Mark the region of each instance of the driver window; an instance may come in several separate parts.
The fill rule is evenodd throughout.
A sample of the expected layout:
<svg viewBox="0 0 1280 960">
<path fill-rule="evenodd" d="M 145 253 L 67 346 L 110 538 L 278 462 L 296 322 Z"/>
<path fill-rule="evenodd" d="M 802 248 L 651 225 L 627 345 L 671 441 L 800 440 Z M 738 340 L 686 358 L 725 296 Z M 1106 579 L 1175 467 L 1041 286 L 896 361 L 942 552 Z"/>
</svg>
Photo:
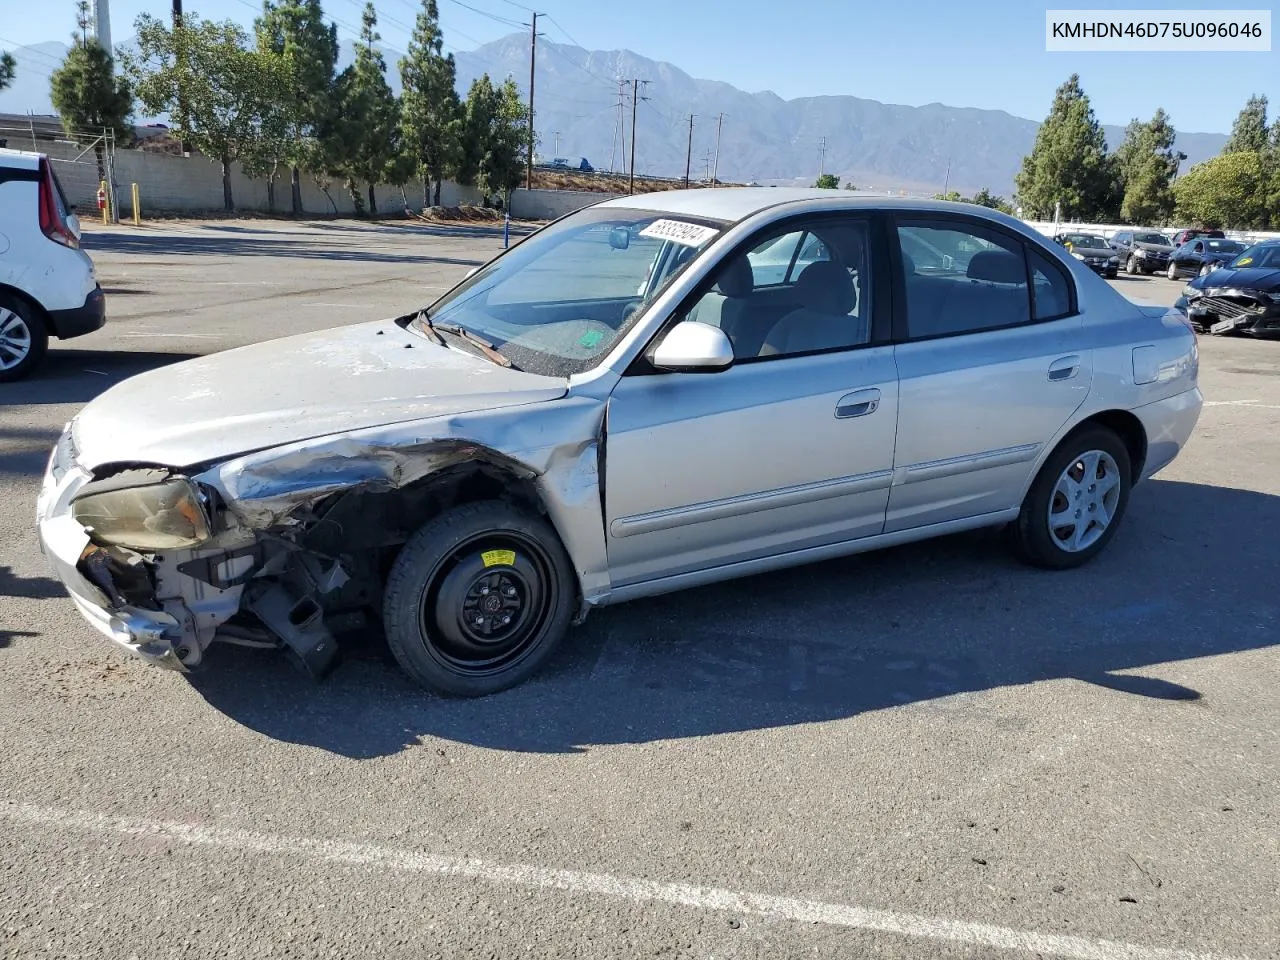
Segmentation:
<svg viewBox="0 0 1280 960">
<path fill-rule="evenodd" d="M 870 342 L 870 269 L 867 221 L 852 217 L 832 218 L 828 216 L 798 230 L 791 226 L 785 233 L 767 235 L 744 253 L 732 254 L 715 270 L 711 287 L 686 314 L 684 318 L 720 327 L 731 340 L 736 361 L 769 359 L 855 347 Z"/>
</svg>

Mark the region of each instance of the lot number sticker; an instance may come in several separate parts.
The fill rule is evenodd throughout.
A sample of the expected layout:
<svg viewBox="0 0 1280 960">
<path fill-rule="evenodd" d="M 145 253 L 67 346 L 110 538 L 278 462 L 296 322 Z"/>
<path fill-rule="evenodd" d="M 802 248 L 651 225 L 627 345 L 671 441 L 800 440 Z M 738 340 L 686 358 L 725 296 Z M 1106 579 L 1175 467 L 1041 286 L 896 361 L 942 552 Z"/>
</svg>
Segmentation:
<svg viewBox="0 0 1280 960">
<path fill-rule="evenodd" d="M 659 219 L 639 232 L 639 235 L 648 238 L 661 239 L 697 248 L 718 233 L 715 228 L 669 219 Z"/>
</svg>

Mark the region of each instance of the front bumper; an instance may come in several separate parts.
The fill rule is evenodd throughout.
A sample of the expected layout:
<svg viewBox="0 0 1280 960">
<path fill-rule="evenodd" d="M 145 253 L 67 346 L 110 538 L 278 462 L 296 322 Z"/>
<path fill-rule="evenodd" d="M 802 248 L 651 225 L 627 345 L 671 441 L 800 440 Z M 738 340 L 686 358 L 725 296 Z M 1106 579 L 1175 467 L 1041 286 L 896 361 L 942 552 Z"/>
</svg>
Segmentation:
<svg viewBox="0 0 1280 960">
<path fill-rule="evenodd" d="M 1086 259 L 1084 262 L 1086 266 L 1103 277 L 1110 278 L 1116 278 L 1118 271 L 1118 264 L 1113 264 L 1104 259 Z"/>
<path fill-rule="evenodd" d="M 1184 302 L 1188 320 L 1199 333 L 1223 334 L 1240 333 L 1262 338 L 1280 338 L 1280 304 L 1257 302 L 1242 304 L 1226 297 L 1218 296 L 1213 297 L 1204 296 Z"/>
<path fill-rule="evenodd" d="M 90 540 L 82 527 L 69 515 L 40 517 L 38 525 L 40 547 L 55 574 L 67 590 L 78 611 L 91 626 L 122 649 L 155 665 L 184 672 L 186 668 L 175 649 L 173 641 L 180 636 L 181 628 L 176 618 L 162 612 L 130 607 L 113 608 L 105 595 L 80 572 L 78 563 Z"/>
<path fill-rule="evenodd" d="M 85 335 L 103 327 L 106 322 L 105 296 L 99 284 L 86 297 L 85 303 L 80 307 L 63 310 L 50 310 L 48 313 L 53 331 L 58 339 L 68 339 Z"/>
</svg>

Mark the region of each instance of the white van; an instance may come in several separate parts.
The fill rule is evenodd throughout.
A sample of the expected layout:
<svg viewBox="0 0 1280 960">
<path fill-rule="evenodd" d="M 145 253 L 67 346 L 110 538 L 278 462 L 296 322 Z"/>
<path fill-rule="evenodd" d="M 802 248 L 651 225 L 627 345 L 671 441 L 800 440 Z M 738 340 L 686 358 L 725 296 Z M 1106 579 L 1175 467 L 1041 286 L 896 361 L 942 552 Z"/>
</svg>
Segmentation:
<svg viewBox="0 0 1280 960">
<path fill-rule="evenodd" d="M 49 159 L 41 154 L 0 148 L 0 382 L 19 380 L 29 374 L 43 361 L 49 338 L 67 339 L 94 332 L 105 324 L 105 300 L 90 257 L 81 249 L 79 224 L 66 199 Z"/>
</svg>

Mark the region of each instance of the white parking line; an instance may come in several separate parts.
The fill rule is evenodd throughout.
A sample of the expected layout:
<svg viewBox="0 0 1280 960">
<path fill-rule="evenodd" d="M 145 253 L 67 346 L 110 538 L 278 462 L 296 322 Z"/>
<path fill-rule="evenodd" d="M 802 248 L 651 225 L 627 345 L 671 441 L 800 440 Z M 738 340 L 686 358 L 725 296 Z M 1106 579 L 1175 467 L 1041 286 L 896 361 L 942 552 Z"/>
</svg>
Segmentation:
<svg viewBox="0 0 1280 960">
<path fill-rule="evenodd" d="M 7 802 L 0 806 L 0 819 L 19 824 L 90 833 L 158 837 L 192 845 L 398 870 L 403 872 L 475 879 L 492 884 L 561 891 L 642 903 L 662 903 L 704 911 L 714 911 L 894 934 L 919 939 L 973 945 L 1078 960 L 1233 960 L 1225 956 L 1048 933 L 878 909 L 612 875 L 517 864 L 499 864 L 471 858 L 418 852 L 406 849 L 342 841 L 285 836 L 233 828 L 114 817 L 101 814 Z"/>
<path fill-rule="evenodd" d="M 1202 402 L 1205 407 L 1228 406 L 1245 407 L 1259 409 L 1280 409 L 1280 405 L 1272 404 L 1263 404 L 1256 400 L 1233 400 L 1215 401 L 1207 400 Z"/>
</svg>

